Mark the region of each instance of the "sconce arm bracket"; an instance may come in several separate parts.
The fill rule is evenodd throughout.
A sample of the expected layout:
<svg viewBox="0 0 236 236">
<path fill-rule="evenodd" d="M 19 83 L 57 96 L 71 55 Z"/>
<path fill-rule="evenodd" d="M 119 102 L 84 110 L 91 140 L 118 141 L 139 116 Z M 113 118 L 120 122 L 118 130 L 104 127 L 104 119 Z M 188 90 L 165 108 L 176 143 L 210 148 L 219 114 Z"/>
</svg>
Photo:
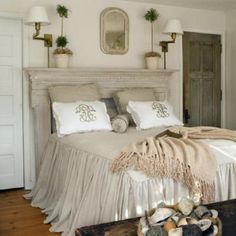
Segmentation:
<svg viewBox="0 0 236 236">
<path fill-rule="evenodd" d="M 162 47 L 162 52 L 168 52 L 168 44 L 173 43 L 175 43 L 176 37 L 176 33 L 172 33 L 171 36 L 172 40 L 170 41 L 162 41 L 158 44 Z"/>
<path fill-rule="evenodd" d="M 52 44 L 53 39 L 52 38 L 52 34 L 44 34 L 44 37 L 39 37 L 37 33 L 33 35 L 33 39 L 35 40 L 39 40 L 44 41 L 44 46 L 47 47 L 52 47 L 53 43 Z"/>
<path fill-rule="evenodd" d="M 36 22 L 35 25 L 35 31 L 36 31 L 34 35 L 33 36 L 33 40 L 39 40 L 44 41 L 44 46 L 47 47 L 52 47 L 53 43 L 52 34 L 44 34 L 44 37 L 39 37 L 40 33 L 41 26 L 40 23 Z"/>
<path fill-rule="evenodd" d="M 158 44 L 162 47 L 162 52 L 168 52 L 168 44 L 176 43 L 175 42 L 175 40 L 171 40 L 173 41 L 162 41 Z"/>
</svg>

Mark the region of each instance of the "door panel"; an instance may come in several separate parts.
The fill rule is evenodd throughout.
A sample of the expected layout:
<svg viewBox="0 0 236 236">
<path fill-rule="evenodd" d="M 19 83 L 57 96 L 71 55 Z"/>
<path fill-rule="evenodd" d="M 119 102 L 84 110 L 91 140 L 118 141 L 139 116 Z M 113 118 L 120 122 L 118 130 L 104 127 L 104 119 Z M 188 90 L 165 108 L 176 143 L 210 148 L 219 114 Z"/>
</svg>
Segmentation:
<svg viewBox="0 0 236 236">
<path fill-rule="evenodd" d="M 214 70 L 213 71 L 214 60 L 213 55 L 214 49 L 212 44 L 203 43 L 202 48 L 202 69 L 203 73 L 206 72 L 213 72 Z"/>
<path fill-rule="evenodd" d="M 202 125 L 206 126 L 210 124 L 213 124 L 214 122 L 212 114 L 213 114 L 213 83 L 211 79 L 203 79 L 202 94 L 202 100 L 204 101 L 203 104 L 204 104 L 202 107 L 202 119 L 200 123 Z"/>
<path fill-rule="evenodd" d="M 197 42 L 190 42 L 190 52 L 191 50 L 190 58 L 189 63 L 190 61 L 190 72 L 200 72 L 201 68 L 201 61 L 200 48 L 200 44 Z"/>
<path fill-rule="evenodd" d="M 198 124 L 200 121 L 201 116 L 200 107 L 200 82 L 198 78 L 192 78 L 191 81 L 192 81 L 190 85 L 190 94 L 195 94 L 195 98 L 192 102 L 189 107 L 189 110 L 192 112 L 190 113 L 191 117 L 191 121 L 193 125 Z M 191 114 L 195 114 L 195 116 L 192 116 Z"/>
<path fill-rule="evenodd" d="M 12 44 L 13 46 L 13 35 L 1 35 L 1 36 L 0 53 L 1 57 L 12 57 L 13 53 L 12 51 L 13 49 Z"/>
<path fill-rule="evenodd" d="M 190 118 L 187 125 L 190 126 L 216 126 L 220 127 L 221 107 L 221 50 L 220 52 L 221 44 L 221 39 L 219 35 L 203 34 L 186 32 L 184 33 L 183 44 L 184 68 L 184 94 L 183 98 L 184 110 L 189 112 Z"/>
<path fill-rule="evenodd" d="M 0 37 L 0 189 L 16 188 L 23 187 L 23 164 L 22 119 L 22 49 L 22 45 L 21 22 L 16 20 L 0 19 L 0 26 L 1 30 Z"/>
<path fill-rule="evenodd" d="M 0 94 L 0 116 L 12 116 L 13 114 L 13 97 L 8 95 L 3 95 L 1 96 Z"/>
<path fill-rule="evenodd" d="M 4 88 L 4 90 L 12 88 L 13 84 L 13 82 L 12 67 L 10 66 L 1 66 L 0 69 L 0 88 Z"/>
</svg>

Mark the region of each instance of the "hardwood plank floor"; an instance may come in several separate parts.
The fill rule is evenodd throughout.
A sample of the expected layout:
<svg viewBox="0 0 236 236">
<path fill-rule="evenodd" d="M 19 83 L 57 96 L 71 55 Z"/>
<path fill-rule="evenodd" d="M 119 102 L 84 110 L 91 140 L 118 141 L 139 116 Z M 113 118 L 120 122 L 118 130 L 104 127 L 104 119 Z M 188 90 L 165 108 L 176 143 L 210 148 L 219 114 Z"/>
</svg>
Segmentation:
<svg viewBox="0 0 236 236">
<path fill-rule="evenodd" d="M 60 234 L 53 233 L 49 232 L 50 225 L 48 223 L 47 225 L 43 224 L 44 218 L 45 220 L 45 216 L 39 208 L 34 208 L 30 206 L 30 201 L 24 199 L 22 194 L 28 193 L 24 190 L 9 190 L 7 191 L 0 191 L 0 236 L 59 236 Z"/>
</svg>

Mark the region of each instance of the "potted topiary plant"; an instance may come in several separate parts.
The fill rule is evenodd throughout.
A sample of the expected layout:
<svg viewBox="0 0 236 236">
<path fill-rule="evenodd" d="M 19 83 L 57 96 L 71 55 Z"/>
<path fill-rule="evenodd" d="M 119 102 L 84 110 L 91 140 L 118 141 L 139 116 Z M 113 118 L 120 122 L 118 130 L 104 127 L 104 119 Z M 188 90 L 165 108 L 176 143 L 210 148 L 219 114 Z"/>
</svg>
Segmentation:
<svg viewBox="0 0 236 236">
<path fill-rule="evenodd" d="M 158 67 L 158 58 L 162 57 L 161 56 L 158 52 L 154 52 L 154 22 L 158 19 L 159 15 L 157 11 L 155 9 L 151 8 L 151 9 L 147 11 L 145 15 L 144 14 L 145 19 L 151 23 L 151 51 L 145 54 L 147 68 L 150 69 L 157 69 Z"/>
<path fill-rule="evenodd" d="M 60 36 L 56 39 L 56 43 L 57 47 L 54 51 L 54 54 L 56 58 L 56 66 L 59 68 L 67 68 L 69 65 L 69 59 L 72 54 L 72 51 L 68 48 L 66 48 L 66 46 L 68 43 L 68 41 L 66 37 L 64 36 Z"/>
<path fill-rule="evenodd" d="M 65 6 L 59 5 L 57 7 L 57 12 L 59 15 L 61 19 L 61 35 L 57 37 L 56 42 L 57 47 L 54 51 L 54 54 L 56 58 L 56 66 L 59 68 L 67 68 L 69 65 L 69 59 L 72 54 L 72 51 L 68 48 L 66 48 L 68 41 L 66 37 L 65 35 L 64 37 L 64 18 L 68 18 L 68 10 Z"/>
</svg>

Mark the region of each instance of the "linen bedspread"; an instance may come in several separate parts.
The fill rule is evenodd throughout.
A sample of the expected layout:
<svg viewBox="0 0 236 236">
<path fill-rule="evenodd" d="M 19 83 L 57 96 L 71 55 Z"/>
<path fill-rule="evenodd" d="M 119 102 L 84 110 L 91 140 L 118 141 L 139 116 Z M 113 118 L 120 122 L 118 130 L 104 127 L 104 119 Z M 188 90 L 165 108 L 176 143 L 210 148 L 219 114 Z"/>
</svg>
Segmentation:
<svg viewBox="0 0 236 236">
<path fill-rule="evenodd" d="M 178 201 L 181 197 L 190 195 L 188 189 L 184 186 L 169 178 L 162 178 L 158 177 L 152 178 L 148 177 L 140 172 L 130 170 L 114 174 L 110 169 L 111 164 L 113 159 L 118 155 L 122 148 L 130 142 L 140 141 L 145 137 L 152 136 L 162 131 L 156 129 L 137 132 L 134 128 L 130 128 L 126 134 L 119 134 L 110 132 L 78 134 L 72 135 L 62 138 L 57 138 L 55 134 L 51 136 L 46 150 L 40 171 L 39 177 L 33 191 L 24 197 L 32 199 L 32 206 L 41 208 L 48 215 L 44 223 L 52 223 L 51 231 L 62 232 L 64 236 L 69 236 L 74 235 L 74 230 L 79 227 L 88 225 L 117 220 L 143 215 L 144 211 L 157 206 L 158 202 L 165 201 L 171 204 Z M 233 141 L 217 140 L 206 140 L 205 142 L 209 145 L 217 160 L 217 175 L 215 179 L 215 201 L 231 199 L 236 197 L 236 167 L 235 163 L 236 159 L 236 146 Z"/>
</svg>

